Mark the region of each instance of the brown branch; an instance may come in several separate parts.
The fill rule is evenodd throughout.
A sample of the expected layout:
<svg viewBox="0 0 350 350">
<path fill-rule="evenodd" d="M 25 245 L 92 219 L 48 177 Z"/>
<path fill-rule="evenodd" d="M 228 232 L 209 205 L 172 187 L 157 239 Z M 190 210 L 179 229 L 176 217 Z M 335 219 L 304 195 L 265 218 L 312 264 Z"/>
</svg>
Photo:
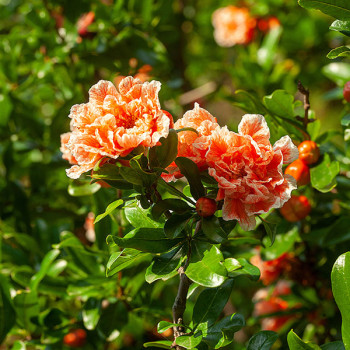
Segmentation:
<svg viewBox="0 0 350 350">
<path fill-rule="evenodd" d="M 305 130 L 306 130 L 308 123 L 312 121 L 308 119 L 309 114 L 310 105 L 309 96 L 309 90 L 304 87 L 301 82 L 302 81 L 298 81 L 298 91 L 303 95 L 304 99 L 304 114 L 303 123 Z M 308 134 L 308 139 L 310 139 L 310 138 Z"/>
<path fill-rule="evenodd" d="M 179 268 L 178 272 L 180 276 L 180 282 L 177 295 L 174 302 L 172 309 L 173 317 L 173 323 L 179 324 L 183 324 L 183 316 L 186 308 L 187 296 L 189 288 L 192 282 L 186 275 L 185 272 L 189 264 L 191 256 L 191 236 L 189 236 L 189 246 L 187 254 L 187 258 L 185 264 Z M 184 348 L 176 344 L 176 338 L 184 334 L 184 328 L 180 326 L 176 326 L 172 329 L 174 329 L 174 341 L 171 347 L 176 350 L 180 350 Z M 198 221 L 195 230 L 194 235 L 200 230 L 201 226 L 201 221 Z"/>
</svg>

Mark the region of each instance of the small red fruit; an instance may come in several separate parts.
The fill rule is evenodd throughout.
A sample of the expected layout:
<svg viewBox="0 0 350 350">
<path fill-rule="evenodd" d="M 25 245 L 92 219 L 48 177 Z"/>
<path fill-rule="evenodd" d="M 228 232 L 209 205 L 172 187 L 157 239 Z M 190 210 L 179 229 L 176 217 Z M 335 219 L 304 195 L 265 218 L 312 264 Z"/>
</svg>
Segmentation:
<svg viewBox="0 0 350 350">
<path fill-rule="evenodd" d="M 202 197 L 198 199 L 196 203 L 196 210 L 199 216 L 204 217 L 208 217 L 212 216 L 216 212 L 217 208 L 216 200 L 204 197 Z"/>
<path fill-rule="evenodd" d="M 64 344 L 70 347 L 81 347 L 85 344 L 86 340 L 86 331 L 82 329 L 77 329 L 65 335 L 63 339 Z"/>
<path fill-rule="evenodd" d="M 302 195 L 300 196 L 292 196 L 289 201 L 286 202 L 280 210 L 281 215 L 288 221 L 291 222 L 295 222 L 299 221 L 303 219 L 309 214 L 311 210 L 311 206 L 309 201 L 307 197 Z"/>
<path fill-rule="evenodd" d="M 299 158 L 307 164 L 313 164 L 317 162 L 319 158 L 320 154 L 320 152 L 319 148 L 315 142 L 314 141 L 306 140 L 308 141 L 304 141 L 298 146 L 299 154 Z"/>
<path fill-rule="evenodd" d="M 296 179 L 297 183 L 298 186 L 302 186 L 308 184 L 310 181 L 310 172 L 309 168 L 305 162 L 298 158 L 298 159 L 293 162 L 286 168 L 285 173 L 286 174 L 288 174 L 292 176 Z"/>
<path fill-rule="evenodd" d="M 343 91 L 343 95 L 345 100 L 350 103 L 350 81 L 348 81 L 344 86 Z"/>
</svg>

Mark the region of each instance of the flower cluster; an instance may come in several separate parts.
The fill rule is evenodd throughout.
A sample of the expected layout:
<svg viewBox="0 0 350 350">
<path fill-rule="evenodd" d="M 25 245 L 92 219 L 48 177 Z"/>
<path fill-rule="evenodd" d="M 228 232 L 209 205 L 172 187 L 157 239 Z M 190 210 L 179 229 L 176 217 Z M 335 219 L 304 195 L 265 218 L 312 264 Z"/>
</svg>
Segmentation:
<svg viewBox="0 0 350 350">
<path fill-rule="evenodd" d="M 218 45 L 224 47 L 231 47 L 235 45 L 249 44 L 253 40 L 255 33 L 255 29 L 258 28 L 261 32 L 265 33 L 270 30 L 279 26 L 280 24 L 279 20 L 275 17 L 261 18 L 256 18 L 251 15 L 249 9 L 244 7 L 240 8 L 232 5 L 217 9 L 212 16 L 212 22 L 214 29 L 214 38 Z"/>
<path fill-rule="evenodd" d="M 101 81 L 89 89 L 89 103 L 72 106 L 70 114 L 71 122 L 71 132 L 61 135 L 61 149 L 64 158 L 75 164 L 67 172 L 68 176 L 74 179 L 79 177 L 83 173 L 92 169 L 97 162 L 104 156 L 116 159 L 121 156 L 125 156 L 137 147 L 141 145 L 145 147 L 152 147 L 156 145 L 161 137 L 167 137 L 172 122 L 168 114 L 161 110 L 158 95 L 161 84 L 156 81 L 141 83 L 141 81 L 132 77 L 126 77 L 119 83 L 119 92 L 112 83 L 107 81 Z"/>
<path fill-rule="evenodd" d="M 296 188 L 295 180 L 290 175 L 283 175 L 282 165 L 289 163 L 298 157 L 298 151 L 288 136 L 284 136 L 272 146 L 269 141 L 270 133 L 266 122 L 263 116 L 250 114 L 244 115 L 236 133 L 218 125 L 216 119 L 196 104 L 194 109 L 186 113 L 183 118 L 175 122 L 175 128 L 194 128 L 199 134 L 189 131 L 181 132 L 178 145 L 178 156 L 190 158 L 197 164 L 200 170 L 208 169 L 209 174 L 218 182 L 219 191 L 217 197 L 217 201 L 224 200 L 222 211 L 224 220 L 238 220 L 244 230 L 253 230 L 256 224 L 255 219 L 256 214 L 266 213 L 272 208 L 280 208 L 290 197 L 291 191 Z M 168 181 L 181 177 L 179 170 L 174 163 L 167 168 L 169 174 L 164 175 L 164 179 Z"/>
<path fill-rule="evenodd" d="M 238 133 L 230 131 L 227 127 L 220 127 L 216 119 L 207 111 L 196 104 L 193 110 L 186 112 L 184 116 L 175 123 L 174 129 L 187 129 L 178 133 L 178 157 L 187 157 L 197 164 L 200 171 L 206 170 L 218 183 L 217 201 L 223 200 L 222 214 L 223 220 L 237 220 L 244 230 L 255 229 L 255 214 L 267 213 L 271 208 L 280 208 L 290 197 L 292 190 L 297 187 L 292 176 L 284 175 L 282 169 L 283 164 L 289 163 L 298 157 L 298 151 L 288 136 L 284 136 L 272 146 L 269 140 L 270 135 L 268 126 L 263 116 L 251 114 L 244 115 L 238 129 Z M 167 137 L 169 129 L 173 127 L 171 115 L 161 109 L 158 98 L 160 83 L 155 81 L 142 83 L 137 79 L 128 76 L 119 83 L 119 92 L 111 82 L 101 81 L 89 90 L 89 103 L 73 106 L 70 112 L 72 132 L 62 135 L 62 156 L 74 165 L 66 172 L 70 178 L 77 178 L 83 173 L 91 169 L 103 156 L 116 159 L 127 155 L 138 146 L 151 147 L 156 146 L 161 137 Z M 162 177 L 167 181 L 172 181 L 183 176 L 175 163 L 171 163 Z"/>
</svg>

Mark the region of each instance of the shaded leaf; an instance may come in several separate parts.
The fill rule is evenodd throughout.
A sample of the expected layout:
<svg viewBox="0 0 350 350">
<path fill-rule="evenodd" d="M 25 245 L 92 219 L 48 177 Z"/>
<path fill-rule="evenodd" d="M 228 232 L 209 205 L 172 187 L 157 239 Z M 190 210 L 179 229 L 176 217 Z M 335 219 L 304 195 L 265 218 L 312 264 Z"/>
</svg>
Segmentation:
<svg viewBox="0 0 350 350">
<path fill-rule="evenodd" d="M 119 199 L 109 204 L 106 209 L 104 213 L 98 215 L 95 220 L 94 223 L 95 224 L 111 213 L 117 208 L 123 204 L 123 200 L 121 199 Z"/>
<path fill-rule="evenodd" d="M 276 332 L 270 331 L 262 331 L 252 336 L 249 341 L 247 346 L 247 350 L 269 350 L 276 341 L 278 339 L 278 335 Z"/>
</svg>

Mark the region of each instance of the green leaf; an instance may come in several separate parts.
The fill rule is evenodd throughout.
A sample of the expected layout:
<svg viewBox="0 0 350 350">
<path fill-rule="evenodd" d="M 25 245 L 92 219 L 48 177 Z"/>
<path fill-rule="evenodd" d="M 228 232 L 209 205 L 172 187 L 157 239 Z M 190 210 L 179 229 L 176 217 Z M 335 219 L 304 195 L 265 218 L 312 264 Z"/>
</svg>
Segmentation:
<svg viewBox="0 0 350 350">
<path fill-rule="evenodd" d="M 49 269 L 51 265 L 58 256 L 60 254 L 60 250 L 56 249 L 53 249 L 46 254 L 41 263 L 40 269 L 31 279 L 30 285 L 30 289 L 35 293 L 40 282 L 45 276 L 49 270 Z"/>
<path fill-rule="evenodd" d="M 106 276 L 108 277 L 112 276 L 120 271 L 121 271 L 147 255 L 147 254 L 143 253 L 138 250 L 129 248 L 127 248 L 122 251 L 113 253 L 110 257 L 106 267 Z"/>
<path fill-rule="evenodd" d="M 165 234 L 163 228 L 140 228 L 134 230 L 130 232 L 122 238 L 115 236 L 110 236 L 117 245 L 123 248 L 133 248 L 144 252 L 155 253 L 162 253 L 170 250 L 170 249 L 184 240 L 184 237 L 173 239 L 169 239 Z"/>
<path fill-rule="evenodd" d="M 350 251 L 339 256 L 334 265 L 332 271 L 331 275 L 332 287 L 334 298 L 341 313 L 342 317 L 342 337 L 345 348 L 348 349 L 350 346 L 350 302 L 349 304 L 350 296 Z"/>
<path fill-rule="evenodd" d="M 182 214 L 173 214 L 166 222 L 164 226 L 164 231 L 167 237 L 170 238 L 174 238 L 181 234 L 182 230 L 183 231 L 192 215 L 194 214 L 191 213 L 186 213 Z"/>
<path fill-rule="evenodd" d="M 321 349 L 324 350 L 345 350 L 345 348 L 343 342 L 339 341 L 335 341 L 335 342 L 328 343 L 321 346 Z"/>
<path fill-rule="evenodd" d="M 321 162 L 316 166 L 310 169 L 311 184 L 314 188 L 323 193 L 328 192 L 333 189 L 336 185 L 336 176 L 339 172 L 340 168 L 339 167 L 339 161 L 331 161 L 329 154 L 325 154 Z"/>
<path fill-rule="evenodd" d="M 331 30 L 333 30 L 338 31 L 347 36 L 350 36 L 350 21 L 343 21 L 337 20 L 333 22 L 329 28 Z"/>
<path fill-rule="evenodd" d="M 21 291 L 13 298 L 13 303 L 16 311 L 17 319 L 17 324 L 22 328 L 30 332 L 34 332 L 37 326 L 33 322 L 32 324 L 32 319 L 39 316 L 40 309 L 39 305 L 39 301 L 36 293 L 31 292 L 27 291 Z"/>
<path fill-rule="evenodd" d="M 178 138 L 176 130 L 170 129 L 167 139 L 163 137 L 159 139 L 161 146 L 152 147 L 149 151 L 149 159 L 151 168 L 158 167 L 165 168 L 171 164 L 175 159 L 177 155 L 178 151 L 177 146 L 178 148 Z"/>
<path fill-rule="evenodd" d="M 228 100 L 232 101 L 234 105 L 249 113 L 254 113 L 265 114 L 266 110 L 264 106 L 257 97 L 243 90 L 236 90 L 234 95 L 232 96 L 228 96 Z"/>
<path fill-rule="evenodd" d="M 238 260 L 234 258 L 226 258 L 224 262 L 224 264 L 228 272 L 231 272 L 242 267 Z"/>
<path fill-rule="evenodd" d="M 332 59 L 334 59 L 340 57 L 350 57 L 350 48 L 349 48 L 345 46 L 341 46 L 331 50 L 327 55 L 327 58 Z"/>
<path fill-rule="evenodd" d="M 224 260 L 223 256 L 221 252 L 217 247 L 207 243 L 194 241 L 192 245 L 192 253 L 189 265 L 186 270 L 186 275 L 193 281 L 201 285 L 208 287 L 216 287 L 221 285 L 227 278 L 227 271 L 224 265 Z"/>
<path fill-rule="evenodd" d="M 16 316 L 15 311 L 12 305 L 10 293 L 10 286 L 4 276 L 0 275 L 0 345 L 5 338 L 7 334 L 12 328 L 14 325 L 16 320 Z"/>
<path fill-rule="evenodd" d="M 205 190 L 203 184 L 201 183 L 199 170 L 197 166 L 193 161 L 188 158 L 183 157 L 179 157 L 175 159 L 175 164 L 179 167 L 180 171 L 187 179 L 188 180 L 193 198 L 198 199 L 201 197 L 205 196 Z"/>
<path fill-rule="evenodd" d="M 226 346 L 231 343 L 234 339 L 234 333 L 238 331 L 245 325 L 245 321 L 243 316 L 239 314 L 235 314 L 227 316 L 212 326 L 205 332 L 205 336 L 204 340 L 211 348 L 218 349 L 222 347 Z"/>
<path fill-rule="evenodd" d="M 86 329 L 91 330 L 95 329 L 99 320 L 100 317 L 101 301 L 95 298 L 89 298 L 85 304 L 82 313 L 83 322 Z"/>
<path fill-rule="evenodd" d="M 76 197 L 83 196 L 91 195 L 97 192 L 101 187 L 100 185 L 96 183 L 90 184 L 90 182 L 84 182 L 79 180 L 75 180 L 69 184 L 68 189 L 68 193 L 72 196 Z"/>
<path fill-rule="evenodd" d="M 197 300 L 194 306 L 193 310 L 192 319 L 195 326 L 197 327 L 205 322 L 207 328 L 213 325 L 221 313 L 229 298 L 231 294 L 233 287 L 233 280 L 229 280 L 223 284 L 219 287 L 215 288 L 208 288 L 202 291 Z"/>
<path fill-rule="evenodd" d="M 171 328 L 178 326 L 178 324 L 169 322 L 167 321 L 160 321 L 157 326 L 157 331 L 158 333 L 162 333 Z"/>
<path fill-rule="evenodd" d="M 269 111 L 274 115 L 281 117 L 286 117 L 294 119 L 294 97 L 285 91 L 283 90 L 276 90 L 269 96 L 265 96 L 263 99 L 264 104 Z"/>
<path fill-rule="evenodd" d="M 161 341 L 156 341 L 144 343 L 143 345 L 145 348 L 152 347 L 160 348 L 165 349 L 171 349 L 172 343 L 171 341 L 163 340 Z"/>
<path fill-rule="evenodd" d="M 133 227 L 138 228 L 142 227 L 147 228 L 162 228 L 164 224 L 161 219 L 159 221 L 157 217 L 155 221 L 151 214 L 151 209 L 144 209 L 140 207 L 137 203 L 132 204 L 134 205 L 127 205 L 124 210 L 124 211 L 126 218 L 130 223 Z"/>
<path fill-rule="evenodd" d="M 178 214 L 183 214 L 189 211 L 193 210 L 193 208 L 188 205 L 189 204 L 184 201 L 179 199 L 171 198 L 169 198 L 162 200 L 153 205 L 152 210 L 151 208 L 152 216 L 156 219 L 160 218 L 162 214 L 163 214 L 167 211 L 170 210 Z"/>
<path fill-rule="evenodd" d="M 223 229 L 221 228 L 219 220 L 216 216 L 213 216 L 209 218 L 202 218 L 202 229 L 207 238 L 211 241 L 215 243 L 221 243 L 227 240 L 227 235 Z"/>
<path fill-rule="evenodd" d="M 298 0 L 299 4 L 303 7 L 307 9 L 315 9 L 319 10 L 328 15 L 336 18 L 342 20 L 350 20 L 350 3 L 346 0 Z"/>
<path fill-rule="evenodd" d="M 119 171 L 124 180 L 135 185 L 139 185 L 142 186 L 143 184 L 143 179 L 140 173 L 136 170 L 132 168 L 125 167 L 121 167 Z"/>
<path fill-rule="evenodd" d="M 260 270 L 255 266 L 249 263 L 246 259 L 242 258 L 235 259 L 240 263 L 241 267 L 241 268 L 235 270 L 229 273 L 229 276 L 233 278 L 236 277 L 241 276 L 245 276 L 249 278 L 254 281 L 258 281 L 260 277 Z"/>
<path fill-rule="evenodd" d="M 150 266 L 146 270 L 145 278 L 148 283 L 151 283 L 161 278 L 164 281 L 176 275 L 178 269 L 181 265 L 183 253 L 182 249 L 178 247 L 171 251 L 165 254 L 158 256 L 154 257 L 152 262 Z"/>
<path fill-rule="evenodd" d="M 176 344 L 183 347 L 187 349 L 193 349 L 198 345 L 201 343 L 203 337 L 201 333 L 197 333 L 193 335 L 183 335 L 179 337 L 176 338 Z"/>
<path fill-rule="evenodd" d="M 278 338 L 278 334 L 272 331 L 262 331 L 252 336 L 249 341 L 247 346 L 247 350 L 269 350 L 276 341 Z"/>
<path fill-rule="evenodd" d="M 344 86 L 346 82 L 350 80 L 350 64 L 342 62 L 333 62 L 323 67 L 322 70 L 323 74 L 334 82 L 341 87 L 343 87 Z"/>
<path fill-rule="evenodd" d="M 350 125 L 350 114 L 346 114 L 342 119 L 341 121 L 341 125 L 346 127 Z"/>
<path fill-rule="evenodd" d="M 274 243 L 276 235 L 276 224 L 271 224 L 262 219 L 263 220 L 261 220 L 266 232 L 269 239 L 270 240 L 269 245 L 270 246 L 272 246 Z"/>
<path fill-rule="evenodd" d="M 288 333 L 287 340 L 289 347 L 290 350 L 318 350 L 321 348 L 320 347 L 316 345 L 309 342 L 303 342 L 292 330 Z"/>
<path fill-rule="evenodd" d="M 276 237 L 273 246 L 269 247 L 267 243 L 268 243 L 269 239 L 265 238 L 264 237 L 263 242 L 266 247 L 261 249 L 261 253 L 264 255 L 267 260 L 271 260 L 275 259 L 279 257 L 284 253 L 292 250 L 293 246 L 294 246 L 295 242 L 299 240 L 299 230 L 298 225 L 283 220 L 277 224 L 276 231 Z"/>
<path fill-rule="evenodd" d="M 92 173 L 91 177 L 96 181 L 100 180 L 104 181 L 111 186 L 120 189 L 131 189 L 134 187 L 128 181 L 124 180 L 120 173 L 120 168 L 115 164 L 105 163 L 101 166 L 99 165 L 103 162 L 105 162 L 106 158 L 102 158 L 95 166 Z"/>
<path fill-rule="evenodd" d="M 118 207 L 123 204 L 123 200 L 121 199 L 119 199 L 109 204 L 106 209 L 104 213 L 98 215 L 95 220 L 94 223 L 95 224 L 101 220 L 105 217 L 110 214 Z"/>
</svg>

